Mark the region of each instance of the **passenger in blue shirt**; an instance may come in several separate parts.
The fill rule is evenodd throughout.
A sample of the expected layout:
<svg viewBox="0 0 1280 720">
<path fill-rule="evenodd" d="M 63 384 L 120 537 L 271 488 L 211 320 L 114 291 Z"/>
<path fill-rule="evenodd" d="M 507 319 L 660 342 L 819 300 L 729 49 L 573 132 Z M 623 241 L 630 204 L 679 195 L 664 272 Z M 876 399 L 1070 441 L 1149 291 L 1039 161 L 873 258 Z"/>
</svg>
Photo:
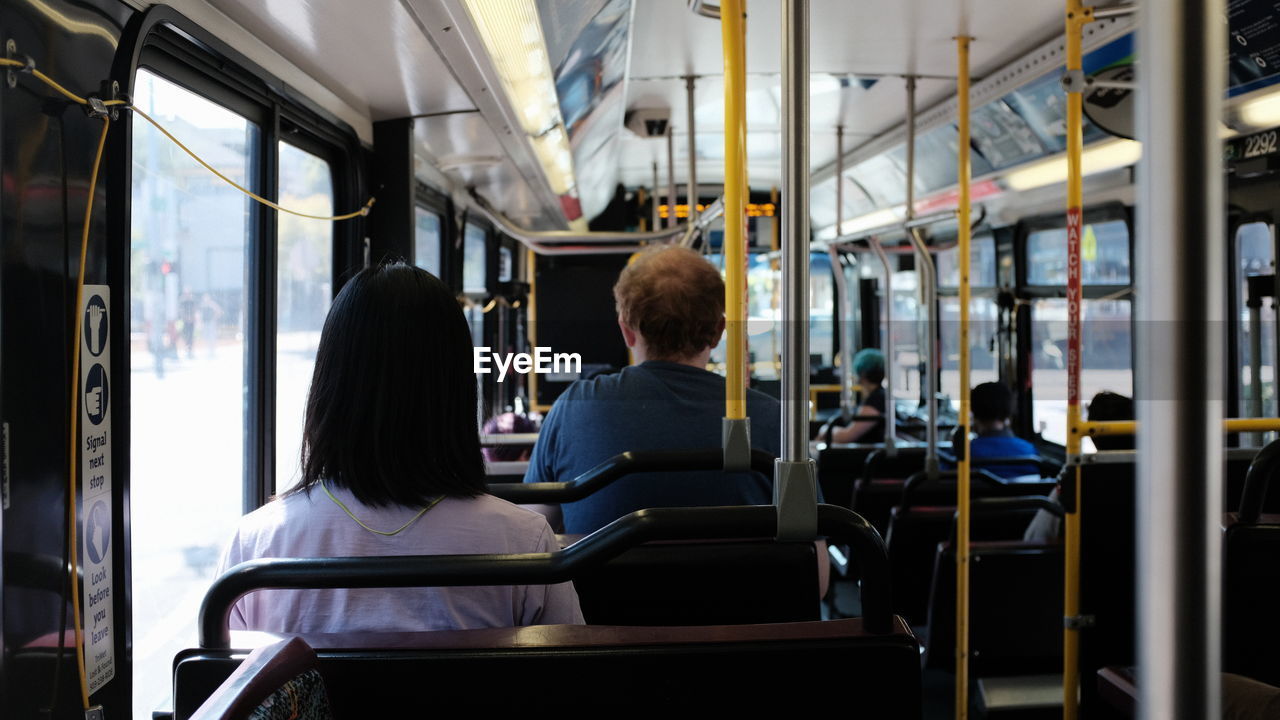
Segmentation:
<svg viewBox="0 0 1280 720">
<path fill-rule="evenodd" d="M 996 465 L 983 465 L 981 459 L 986 458 L 1006 458 L 1039 455 L 1033 444 L 1014 435 L 1008 424 L 1012 413 L 1013 395 L 1006 386 L 997 382 L 986 382 L 973 387 L 970 396 L 970 405 L 972 417 L 972 429 L 975 435 L 970 441 L 970 453 L 973 460 L 973 467 L 981 467 L 998 476 L 1009 478 L 1040 473 L 1038 464 Z M 943 463 L 943 469 L 955 469 L 948 463 Z"/>
<path fill-rule="evenodd" d="M 617 373 L 575 382 L 559 397 L 543 422 L 524 482 L 570 481 L 613 456 L 626 451 L 719 448 L 725 407 L 725 379 L 706 369 L 711 350 L 718 344 L 725 327 L 723 282 L 717 269 L 696 252 L 676 246 L 643 252 L 623 270 L 614 288 L 619 327 L 636 364 Z M 701 472 L 640 473 L 622 478 L 582 500 L 562 505 L 565 533 L 587 534 L 633 511 L 645 508 L 758 504 L 772 503 L 772 481 L 756 473 Z M 758 391 L 747 390 L 747 408 L 753 446 L 777 455 L 780 449 L 780 402 Z"/>
</svg>

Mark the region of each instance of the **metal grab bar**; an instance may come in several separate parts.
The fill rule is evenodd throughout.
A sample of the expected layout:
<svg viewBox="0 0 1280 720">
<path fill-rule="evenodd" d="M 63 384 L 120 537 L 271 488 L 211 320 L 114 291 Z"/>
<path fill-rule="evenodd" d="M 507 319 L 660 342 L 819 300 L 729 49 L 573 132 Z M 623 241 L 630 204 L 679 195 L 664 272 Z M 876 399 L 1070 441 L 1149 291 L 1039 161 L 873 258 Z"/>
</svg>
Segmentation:
<svg viewBox="0 0 1280 720">
<path fill-rule="evenodd" d="M 532 433 L 487 434 L 481 434 L 480 439 L 481 446 L 522 445 L 532 445 L 536 443 L 539 433 L 536 432 Z"/>
<path fill-rule="evenodd" d="M 936 481 L 947 480 L 959 481 L 959 473 L 955 470 L 939 470 L 936 475 L 932 475 L 922 470 L 908 476 L 903 485 L 900 504 L 909 507 L 916 492 L 925 485 Z M 1007 484 L 996 476 L 987 471 L 979 469 L 971 469 L 971 477 L 979 480 L 991 487 L 1003 487 Z"/>
<path fill-rule="evenodd" d="M 537 483 L 493 483 L 487 488 L 490 494 L 516 504 L 549 504 L 571 502 L 580 500 L 630 474 L 645 472 L 687 472 L 724 470 L 724 457 L 722 448 L 666 451 L 630 451 L 612 457 L 570 481 Z M 751 449 L 750 469 L 768 477 L 773 476 L 774 456 L 763 450 Z"/>
<path fill-rule="evenodd" d="M 499 228 L 503 233 L 537 250 L 542 246 L 549 245 L 578 243 L 593 244 L 637 244 L 649 242 L 669 241 L 686 233 L 689 229 L 689 222 L 660 230 L 644 232 L 610 231 L 582 232 L 574 231 L 530 231 L 519 227 L 494 208 L 480 195 L 473 192 L 471 196 L 479 212 Z M 556 248 L 541 248 L 554 250 Z"/>
<path fill-rule="evenodd" d="M 975 514 L 998 514 L 1002 512 L 1025 510 L 1043 510 L 1060 518 L 1065 517 L 1065 509 L 1061 504 L 1050 499 L 1046 496 L 1017 496 L 1013 497 L 995 497 L 975 498 L 971 500 L 971 511 Z"/>
<path fill-rule="evenodd" d="M 401 588 L 562 583 L 603 564 L 630 548 L 653 541 L 774 537 L 778 525 L 774 506 L 740 506 L 697 508 L 664 508 L 641 510 L 622 517 L 563 550 L 554 553 L 313 558 L 297 559 L 260 559 L 236 565 L 214 581 L 203 600 L 198 617 L 200 648 L 230 649 L 229 617 L 236 602 L 250 592 L 268 589 Z M 889 562 L 882 537 L 865 519 L 849 510 L 831 505 L 818 505 L 818 532 L 835 542 L 853 545 L 862 574 L 862 597 L 865 629 L 884 635 L 893 629 Z"/>
</svg>

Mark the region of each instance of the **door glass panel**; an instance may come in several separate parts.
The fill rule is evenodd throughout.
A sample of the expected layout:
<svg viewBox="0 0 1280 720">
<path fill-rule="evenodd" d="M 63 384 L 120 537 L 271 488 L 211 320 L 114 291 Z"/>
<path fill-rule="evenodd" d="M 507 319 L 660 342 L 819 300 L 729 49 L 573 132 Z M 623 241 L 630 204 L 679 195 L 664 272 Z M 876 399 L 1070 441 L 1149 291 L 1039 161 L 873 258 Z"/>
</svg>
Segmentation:
<svg viewBox="0 0 1280 720">
<path fill-rule="evenodd" d="M 1253 346 L 1251 312 L 1248 303 L 1247 278 L 1251 276 L 1267 276 L 1275 273 L 1273 232 L 1269 223 L 1257 222 L 1241 226 L 1236 233 L 1236 256 L 1235 281 L 1238 316 L 1236 339 L 1237 357 L 1239 361 L 1237 376 L 1239 383 L 1237 417 L 1274 417 L 1276 413 L 1275 375 L 1276 323 L 1275 297 L 1263 297 L 1259 308 L 1258 345 L 1258 383 L 1254 381 L 1252 350 Z M 1245 444 L 1260 444 L 1261 437 L 1251 434 L 1245 434 L 1240 437 Z M 1275 286 L 1268 282 L 1269 290 Z"/>
<path fill-rule="evenodd" d="M 276 390 L 276 493 L 286 489 L 300 479 L 301 438 L 305 405 L 320 335 L 332 295 L 333 222 L 280 213 L 278 221 L 278 256 Z M 279 197 L 282 206 L 315 215 L 325 216 L 333 214 L 333 178 L 329 162 L 284 142 L 279 144 Z"/>
<path fill-rule="evenodd" d="M 153 709 L 169 706 L 173 654 L 195 641 L 195 618 L 225 542 L 242 514 L 244 475 L 246 260 L 255 211 L 248 198 L 203 168 L 147 123 L 136 123 L 132 140 L 132 214 L 130 262 L 131 388 L 131 497 L 134 717 L 150 717 Z M 259 129 L 246 119 L 142 68 L 137 74 L 134 102 L 231 179 L 252 189 L 258 185 L 251 159 L 258 153 Z"/>
<path fill-rule="evenodd" d="M 1082 353 L 1081 358 L 1081 402 L 1086 405 L 1097 392 L 1109 391 L 1133 397 L 1131 302 L 1127 300 L 1083 300 L 1081 304 Z M 1033 428 L 1040 431 L 1044 439 L 1062 444 L 1066 442 L 1067 386 L 1067 304 L 1064 298 L 1036 300 L 1032 307 Z M 1085 437 L 1083 446 L 1086 451 L 1093 451 L 1092 442 Z"/>
</svg>

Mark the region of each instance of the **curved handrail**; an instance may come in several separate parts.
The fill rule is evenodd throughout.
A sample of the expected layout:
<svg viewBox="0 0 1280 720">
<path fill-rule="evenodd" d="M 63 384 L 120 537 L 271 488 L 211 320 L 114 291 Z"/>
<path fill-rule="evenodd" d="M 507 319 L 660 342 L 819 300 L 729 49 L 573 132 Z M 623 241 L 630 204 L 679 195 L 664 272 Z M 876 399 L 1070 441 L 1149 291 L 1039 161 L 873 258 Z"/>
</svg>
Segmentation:
<svg viewBox="0 0 1280 720">
<path fill-rule="evenodd" d="M 1259 519 L 1271 479 L 1280 472 L 1280 439 L 1268 444 L 1259 451 L 1250 465 L 1247 472 L 1239 507 L 1238 518 L 1240 522 L 1250 524 L 1256 523 Z"/>
<path fill-rule="evenodd" d="M 933 480 L 958 480 L 958 470 L 941 471 L 932 479 L 927 471 L 922 470 L 907 477 L 903 486 L 900 507 L 909 508 L 914 495 L 921 487 Z M 981 481 L 988 486 L 997 487 L 1004 487 L 1005 483 L 990 472 L 974 467 L 971 471 L 972 479 Z"/>
<path fill-rule="evenodd" d="M 1030 496 L 992 497 L 975 498 L 971 500 L 971 510 L 976 514 L 997 514 L 1001 512 L 1025 510 L 1043 510 L 1057 517 L 1061 518 L 1065 516 L 1065 510 L 1062 505 L 1046 496 L 1034 495 Z"/>
<path fill-rule="evenodd" d="M 357 557 L 254 560 L 234 566 L 214 581 L 206 594 L 199 612 L 199 641 L 201 648 L 228 649 L 231 643 L 228 622 L 235 603 L 250 592 L 267 589 L 397 588 L 561 583 L 601 565 L 630 548 L 652 541 L 774 537 L 778 526 L 775 506 L 646 509 L 630 513 L 556 553 Z M 861 567 L 864 626 L 871 633 L 884 634 L 893 630 L 889 561 L 882 537 L 864 518 L 844 508 L 818 504 L 818 533 L 853 547 Z"/>
<path fill-rule="evenodd" d="M 722 448 L 663 451 L 630 451 L 613 456 L 571 481 L 536 483 L 494 483 L 487 486 L 490 494 L 516 504 L 549 504 L 571 502 L 580 500 L 630 474 L 645 472 L 685 472 L 722 470 L 724 465 L 724 457 Z M 752 449 L 751 469 L 771 478 L 773 474 L 774 456 L 764 450 Z"/>
</svg>

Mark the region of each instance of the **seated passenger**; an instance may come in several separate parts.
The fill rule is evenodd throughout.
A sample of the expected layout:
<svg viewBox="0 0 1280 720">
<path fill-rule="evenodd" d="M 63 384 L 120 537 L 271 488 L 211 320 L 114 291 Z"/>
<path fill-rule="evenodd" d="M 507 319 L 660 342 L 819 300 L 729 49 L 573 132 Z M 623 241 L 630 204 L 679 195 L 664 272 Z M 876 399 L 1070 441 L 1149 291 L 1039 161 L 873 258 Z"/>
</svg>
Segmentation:
<svg viewBox="0 0 1280 720">
<path fill-rule="evenodd" d="M 872 348 L 866 348 L 855 354 L 851 366 L 864 397 L 855 414 L 858 418 L 848 425 L 840 426 L 836 424 L 837 417 L 819 429 L 817 440 L 823 440 L 829 437 L 831 443 L 882 443 L 885 437 L 886 394 L 882 385 L 885 375 L 885 359 L 882 351 Z M 884 419 L 874 419 L 879 415 Z"/>
<path fill-rule="evenodd" d="M 521 434 L 538 433 L 538 425 L 526 415 L 510 412 L 506 412 L 490 418 L 483 424 L 482 433 L 486 435 Z M 532 452 L 533 444 L 509 445 L 511 444 L 487 446 L 482 449 L 486 462 L 512 462 L 528 460 Z"/>
<path fill-rule="evenodd" d="M 1008 426 L 1013 404 L 1012 394 L 1005 385 L 998 382 L 986 382 L 973 387 L 970 397 L 970 408 L 972 416 L 972 430 L 976 437 L 971 438 L 969 447 L 974 467 L 980 467 L 1000 477 L 1011 478 L 1026 475 L 1038 475 L 1040 471 L 1038 464 L 998 465 L 983 465 L 982 458 L 1005 458 L 1037 455 L 1038 451 L 1032 443 L 1016 436 Z M 940 466 L 945 470 L 955 469 L 951 463 L 943 462 Z"/>
<path fill-rule="evenodd" d="M 305 413 L 301 480 L 295 487 L 243 518 L 222 557 L 219 573 L 236 564 L 259 558 L 551 552 L 560 549 L 544 517 L 487 494 L 477 423 L 477 400 L 471 336 L 454 295 L 439 279 L 416 267 L 396 263 L 363 270 L 353 277 L 334 300 L 322 332 Z M 232 609 L 231 628 L 290 633 L 326 633 L 352 631 L 416 631 L 584 622 L 573 586 L 569 582 L 546 586 L 467 587 L 258 591 L 240 599 Z"/>
<path fill-rule="evenodd" d="M 1087 407 L 1087 420 L 1092 421 L 1126 421 L 1134 419 L 1134 406 L 1132 398 L 1104 390 L 1093 397 Z M 1054 542 L 1059 538 L 1062 519 L 1044 510 L 1038 510 L 1024 534 L 1024 541 L 1045 543 Z M 1134 439 L 1132 435 L 1094 436 L 1092 440 L 1097 450 L 1102 451 L 1135 449 Z M 1062 482 L 1062 476 L 1060 473 L 1058 484 L 1048 497 L 1052 500 L 1058 501 Z M 1073 471 L 1070 467 L 1064 466 L 1063 472 Z"/>
<path fill-rule="evenodd" d="M 627 451 L 720 448 L 725 404 L 725 378 L 706 370 L 710 353 L 724 332 L 724 285 L 718 271 L 697 252 L 680 247 L 662 247 L 642 253 L 623 270 L 614 288 L 620 331 L 637 364 L 616 373 L 574 382 L 556 401 L 544 421 L 524 482 L 570 481 L 613 456 Z M 661 507 L 771 504 L 772 481 L 755 473 L 726 474 L 712 471 L 650 473 L 627 476 L 579 501 L 562 505 L 565 532 L 587 534 L 637 509 Z M 779 402 L 759 391 L 747 390 L 747 408 L 753 446 L 777 455 L 780 447 Z"/>
</svg>

